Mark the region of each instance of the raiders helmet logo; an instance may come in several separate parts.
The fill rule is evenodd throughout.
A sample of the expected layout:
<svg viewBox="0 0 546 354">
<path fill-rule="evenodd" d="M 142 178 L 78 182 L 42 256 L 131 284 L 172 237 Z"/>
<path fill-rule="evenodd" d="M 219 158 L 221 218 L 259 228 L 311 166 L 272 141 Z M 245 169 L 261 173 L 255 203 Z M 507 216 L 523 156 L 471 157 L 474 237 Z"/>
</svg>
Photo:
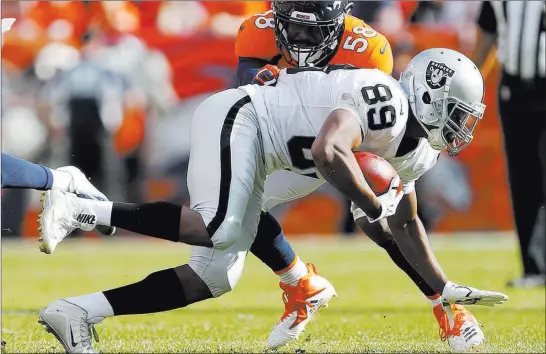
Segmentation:
<svg viewBox="0 0 546 354">
<path fill-rule="evenodd" d="M 428 65 L 426 71 L 426 82 L 431 89 L 438 89 L 443 87 L 446 83 L 448 77 L 452 77 L 455 71 L 451 69 L 444 64 L 432 61 Z"/>
</svg>

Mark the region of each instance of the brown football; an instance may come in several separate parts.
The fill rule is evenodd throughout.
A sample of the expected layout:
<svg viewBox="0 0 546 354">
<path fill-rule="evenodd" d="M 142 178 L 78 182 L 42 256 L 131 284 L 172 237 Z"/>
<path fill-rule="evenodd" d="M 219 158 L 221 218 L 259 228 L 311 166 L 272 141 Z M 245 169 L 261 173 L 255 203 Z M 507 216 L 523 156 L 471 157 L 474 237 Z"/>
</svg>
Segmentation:
<svg viewBox="0 0 546 354">
<path fill-rule="evenodd" d="M 379 196 L 387 192 L 393 178 L 395 178 L 398 174 L 391 164 L 383 158 L 368 152 L 356 152 L 354 155 L 366 180 L 376 195 Z M 400 183 L 398 188 L 398 192 L 401 192 L 402 188 L 402 184 Z"/>
</svg>

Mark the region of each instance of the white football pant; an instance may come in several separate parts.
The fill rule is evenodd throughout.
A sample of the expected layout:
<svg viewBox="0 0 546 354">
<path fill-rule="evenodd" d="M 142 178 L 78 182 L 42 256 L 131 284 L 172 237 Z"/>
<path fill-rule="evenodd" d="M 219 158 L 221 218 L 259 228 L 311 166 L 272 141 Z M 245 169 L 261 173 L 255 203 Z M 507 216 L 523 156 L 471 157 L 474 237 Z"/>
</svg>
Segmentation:
<svg viewBox="0 0 546 354">
<path fill-rule="evenodd" d="M 205 282 L 215 297 L 232 290 L 240 278 L 246 255 L 254 240 L 262 207 L 262 199 L 266 174 L 258 121 L 253 105 L 245 92 L 238 89 L 232 89 L 215 94 L 203 101 L 192 117 L 190 158 L 188 172 L 188 185 L 191 207 L 202 216 L 214 246 L 213 248 L 199 247 L 192 247 L 191 257 L 188 264 Z"/>
</svg>

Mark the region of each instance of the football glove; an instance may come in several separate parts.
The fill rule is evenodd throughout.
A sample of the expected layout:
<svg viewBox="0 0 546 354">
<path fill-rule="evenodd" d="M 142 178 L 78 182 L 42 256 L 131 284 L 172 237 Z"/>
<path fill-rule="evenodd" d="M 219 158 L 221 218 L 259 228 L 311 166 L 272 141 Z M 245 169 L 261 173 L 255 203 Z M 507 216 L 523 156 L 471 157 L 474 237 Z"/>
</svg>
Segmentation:
<svg viewBox="0 0 546 354">
<path fill-rule="evenodd" d="M 253 79 L 251 83 L 256 84 L 262 86 L 273 86 L 275 85 L 280 72 L 280 70 L 277 66 L 268 64 L 258 70 Z"/>
<path fill-rule="evenodd" d="M 107 201 L 108 199 L 104 194 L 97 189 L 79 169 L 73 166 L 65 166 L 56 169 L 52 169 L 53 179 L 53 184 L 52 189 L 65 191 L 66 192 L 77 194 L 81 198 L 98 200 L 103 201 Z M 116 231 L 115 227 L 101 225 L 96 228 L 101 234 L 108 236 L 113 235 Z"/>
<path fill-rule="evenodd" d="M 502 304 L 508 300 L 508 296 L 502 293 L 477 289 L 472 287 L 459 285 L 448 280 L 443 290 L 441 297 L 442 305 L 447 307 L 451 304 L 468 305 L 479 305 L 491 307 L 497 304 Z"/>
<path fill-rule="evenodd" d="M 391 181 L 388 192 L 378 197 L 381 203 L 381 214 L 378 218 L 374 219 L 368 216 L 367 217 L 370 223 L 376 222 L 386 217 L 392 216 L 396 213 L 397 207 L 399 203 L 403 196 L 403 192 L 400 187 L 400 191 L 399 193 L 400 177 L 396 175 Z"/>
</svg>

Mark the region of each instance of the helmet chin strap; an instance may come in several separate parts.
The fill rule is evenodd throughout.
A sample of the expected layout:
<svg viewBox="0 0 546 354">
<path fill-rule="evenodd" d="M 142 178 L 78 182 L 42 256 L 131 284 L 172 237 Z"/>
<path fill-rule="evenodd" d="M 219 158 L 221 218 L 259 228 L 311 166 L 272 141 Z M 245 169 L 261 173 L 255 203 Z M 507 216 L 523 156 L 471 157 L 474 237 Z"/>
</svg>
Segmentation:
<svg viewBox="0 0 546 354">
<path fill-rule="evenodd" d="M 442 136 L 442 131 L 440 128 L 430 129 L 417 117 L 416 100 L 414 88 L 414 83 L 415 77 L 412 73 L 412 75 L 409 79 L 409 103 L 418 123 L 427 134 L 427 139 L 432 148 L 436 150 L 442 150 L 447 147 Z"/>
<path fill-rule="evenodd" d="M 431 129 L 428 134 L 428 139 L 429 143 L 433 149 L 438 150 L 442 150 L 447 147 L 447 146 L 444 141 L 442 134 L 442 130 L 438 128 L 434 129 Z"/>
</svg>

